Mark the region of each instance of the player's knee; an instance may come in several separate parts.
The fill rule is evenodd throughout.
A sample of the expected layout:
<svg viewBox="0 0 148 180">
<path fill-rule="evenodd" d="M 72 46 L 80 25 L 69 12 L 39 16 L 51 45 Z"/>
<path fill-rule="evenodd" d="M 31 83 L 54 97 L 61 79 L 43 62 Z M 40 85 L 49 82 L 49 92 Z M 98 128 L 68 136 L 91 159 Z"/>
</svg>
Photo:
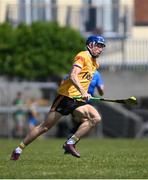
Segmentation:
<svg viewBox="0 0 148 180">
<path fill-rule="evenodd" d="M 91 126 L 94 127 L 99 123 L 100 123 L 101 119 L 101 117 L 99 116 L 92 118 L 90 122 L 91 122 Z"/>
<path fill-rule="evenodd" d="M 96 119 L 96 124 L 100 123 L 101 121 L 101 116 L 99 115 Z"/>
<path fill-rule="evenodd" d="M 44 127 L 43 130 L 45 132 L 46 132 L 50 129 L 48 127 Z"/>
<path fill-rule="evenodd" d="M 44 133 L 48 131 L 50 129 L 48 127 L 43 124 L 41 124 L 39 128 L 40 128 L 42 133 Z"/>
</svg>

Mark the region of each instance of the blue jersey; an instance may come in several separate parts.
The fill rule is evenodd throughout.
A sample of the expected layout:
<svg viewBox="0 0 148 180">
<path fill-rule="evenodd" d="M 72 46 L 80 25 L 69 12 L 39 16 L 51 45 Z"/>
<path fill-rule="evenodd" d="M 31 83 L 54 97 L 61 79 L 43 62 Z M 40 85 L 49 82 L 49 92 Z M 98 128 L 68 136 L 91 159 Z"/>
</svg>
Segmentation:
<svg viewBox="0 0 148 180">
<path fill-rule="evenodd" d="M 101 87 L 99 86 L 104 85 L 104 83 L 99 72 L 97 71 L 96 70 L 94 74 L 91 82 L 88 89 L 88 93 L 92 95 L 93 97 L 94 93 L 96 87 Z"/>
</svg>

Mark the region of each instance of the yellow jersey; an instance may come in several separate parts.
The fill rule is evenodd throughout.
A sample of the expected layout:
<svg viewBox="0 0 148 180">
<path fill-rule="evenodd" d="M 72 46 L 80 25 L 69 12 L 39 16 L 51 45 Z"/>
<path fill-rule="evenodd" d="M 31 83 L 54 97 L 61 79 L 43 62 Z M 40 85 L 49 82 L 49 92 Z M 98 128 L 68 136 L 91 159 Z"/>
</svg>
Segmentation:
<svg viewBox="0 0 148 180">
<path fill-rule="evenodd" d="M 96 61 L 96 59 L 93 59 L 89 53 L 88 51 L 82 51 L 76 55 L 74 59 L 73 65 L 79 66 L 81 68 L 81 72 L 78 74 L 78 78 L 82 87 L 85 89 L 87 93 L 88 89 L 88 88 L 94 73 L 99 66 Z M 71 98 L 75 96 L 81 96 L 81 94 L 68 77 L 59 87 L 58 92 L 61 95 L 67 96 Z"/>
</svg>

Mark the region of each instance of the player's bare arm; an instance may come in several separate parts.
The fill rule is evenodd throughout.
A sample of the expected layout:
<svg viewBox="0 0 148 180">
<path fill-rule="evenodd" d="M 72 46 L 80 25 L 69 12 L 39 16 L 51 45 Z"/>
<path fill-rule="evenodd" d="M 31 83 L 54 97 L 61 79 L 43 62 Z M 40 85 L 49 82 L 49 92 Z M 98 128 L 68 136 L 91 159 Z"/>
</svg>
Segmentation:
<svg viewBox="0 0 148 180">
<path fill-rule="evenodd" d="M 82 99 L 87 100 L 91 97 L 91 95 L 87 93 L 81 85 L 79 80 L 78 75 L 81 71 L 81 67 L 74 65 L 73 65 L 70 75 L 70 79 L 76 88 L 78 89 L 82 96 Z"/>
</svg>

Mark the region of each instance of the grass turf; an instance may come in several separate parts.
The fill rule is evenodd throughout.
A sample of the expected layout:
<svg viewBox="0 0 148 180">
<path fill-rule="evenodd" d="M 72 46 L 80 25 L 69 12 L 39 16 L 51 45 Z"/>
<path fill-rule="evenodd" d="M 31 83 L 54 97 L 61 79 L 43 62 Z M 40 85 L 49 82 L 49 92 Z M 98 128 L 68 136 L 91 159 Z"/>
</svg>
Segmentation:
<svg viewBox="0 0 148 180">
<path fill-rule="evenodd" d="M 36 140 L 29 146 L 25 149 L 19 161 L 10 161 L 10 155 L 12 150 L 17 146 L 20 141 L 14 140 L 0 139 L 0 178 L 23 179 L 41 179 L 101 179 L 130 179 L 132 178 L 137 179 L 141 179 L 148 178 L 148 139 L 99 139 L 82 139 L 77 146 L 81 154 L 81 158 L 80 159 L 73 157 L 70 155 L 64 155 L 61 147 L 65 139 L 58 139 Z"/>
</svg>

